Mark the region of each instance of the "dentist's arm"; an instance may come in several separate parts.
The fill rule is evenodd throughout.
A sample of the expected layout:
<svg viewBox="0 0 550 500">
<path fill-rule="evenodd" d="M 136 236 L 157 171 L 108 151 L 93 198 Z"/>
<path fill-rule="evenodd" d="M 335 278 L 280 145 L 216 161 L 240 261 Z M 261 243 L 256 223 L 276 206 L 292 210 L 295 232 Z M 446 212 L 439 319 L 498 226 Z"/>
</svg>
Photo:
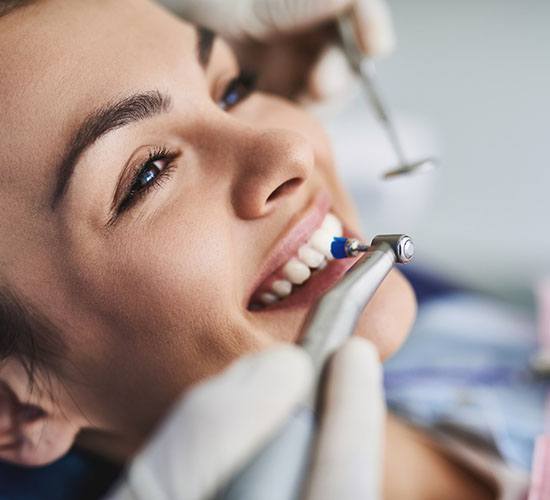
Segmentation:
<svg viewBox="0 0 550 500">
<path fill-rule="evenodd" d="M 354 9 L 358 31 L 365 54 L 374 57 L 385 56 L 393 50 L 395 43 L 394 31 L 390 13 L 385 0 L 161 0 L 161 2 L 190 21 L 210 28 L 234 42 L 245 63 L 259 70 L 268 89 L 294 95 L 301 85 L 315 97 L 324 97 L 341 91 L 351 74 L 347 69 L 343 56 L 334 46 L 335 37 L 334 20 L 345 11 Z M 287 75 L 287 82 L 273 81 L 272 75 L 280 75 L 281 71 Z M 267 64 L 257 64 L 264 60 Z"/>
<path fill-rule="evenodd" d="M 297 347 L 283 347 L 243 359 L 218 376 L 198 386 L 179 402 L 149 444 L 132 462 L 124 479 L 108 500 L 210 500 L 271 438 L 300 406 L 312 383 L 312 367 L 306 354 Z M 306 500 L 331 500 L 335 498 L 379 498 L 384 418 L 379 357 L 373 346 L 363 339 L 352 339 L 334 357 L 330 369 L 318 443 L 307 481 Z"/>
</svg>

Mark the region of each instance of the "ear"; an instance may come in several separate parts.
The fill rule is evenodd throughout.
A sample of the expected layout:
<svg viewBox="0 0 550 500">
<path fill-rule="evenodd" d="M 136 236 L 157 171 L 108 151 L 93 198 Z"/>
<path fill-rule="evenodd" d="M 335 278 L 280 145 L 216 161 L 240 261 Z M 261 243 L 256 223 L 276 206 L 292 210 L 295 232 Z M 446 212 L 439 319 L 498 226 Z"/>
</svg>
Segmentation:
<svg viewBox="0 0 550 500">
<path fill-rule="evenodd" d="M 49 394 L 25 394 L 21 394 L 21 385 L 3 377 L 2 373 L 0 380 L 0 459 L 9 462 L 25 466 L 40 466 L 48 464 L 62 457 L 71 447 L 80 428 L 69 420 L 62 410 L 54 405 Z"/>
</svg>

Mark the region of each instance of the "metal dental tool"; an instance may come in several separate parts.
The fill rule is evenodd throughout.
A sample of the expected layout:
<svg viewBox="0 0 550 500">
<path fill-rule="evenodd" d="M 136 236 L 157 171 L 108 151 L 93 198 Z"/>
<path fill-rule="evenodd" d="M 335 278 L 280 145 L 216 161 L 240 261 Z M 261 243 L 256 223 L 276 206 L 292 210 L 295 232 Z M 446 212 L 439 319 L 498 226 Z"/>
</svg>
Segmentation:
<svg viewBox="0 0 550 500">
<path fill-rule="evenodd" d="M 397 258 L 397 262 L 403 264 L 409 263 L 414 256 L 415 249 L 414 244 L 411 238 L 405 235 L 382 235 L 374 238 L 371 245 L 367 245 L 355 239 L 351 239 L 343 237 L 335 237 L 331 245 L 331 252 L 334 258 L 339 259 L 353 257 L 357 256 L 368 251 L 379 244 L 385 242 L 391 244 Z"/>
<path fill-rule="evenodd" d="M 398 133 L 387 107 L 381 97 L 376 81 L 375 62 L 362 51 L 355 24 L 354 11 L 351 10 L 338 19 L 338 28 L 345 55 L 352 69 L 359 77 L 366 94 L 379 120 L 383 126 L 398 161 L 398 166 L 384 174 L 384 178 L 388 179 L 408 174 L 429 172 L 437 168 L 437 160 L 433 158 L 426 158 L 411 162 L 407 161 Z"/>
<path fill-rule="evenodd" d="M 335 258 L 344 258 L 362 253 L 366 253 L 331 290 L 322 297 L 312 311 L 306 323 L 302 344 L 313 360 L 315 376 L 314 388 L 300 413 L 292 417 L 274 438 L 215 499 L 219 500 L 298 500 L 303 493 L 303 482 L 307 475 L 311 451 L 315 444 L 317 422 L 316 418 L 304 418 L 304 412 L 311 416 L 319 404 L 318 397 L 323 384 L 323 371 L 329 358 L 354 332 L 361 314 L 395 263 L 409 263 L 413 257 L 414 246 L 410 237 L 403 235 L 382 235 L 373 239 L 371 245 L 366 245 L 355 240 L 336 238 L 332 246 L 332 252 Z M 378 477 L 377 471 L 373 471 L 372 477 Z"/>
</svg>

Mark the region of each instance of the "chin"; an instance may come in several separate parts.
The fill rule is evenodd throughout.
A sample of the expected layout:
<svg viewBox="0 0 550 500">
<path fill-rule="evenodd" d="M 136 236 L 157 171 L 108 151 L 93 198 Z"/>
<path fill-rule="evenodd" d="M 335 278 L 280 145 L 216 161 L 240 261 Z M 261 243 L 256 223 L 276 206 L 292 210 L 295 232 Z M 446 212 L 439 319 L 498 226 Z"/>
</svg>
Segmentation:
<svg viewBox="0 0 550 500">
<path fill-rule="evenodd" d="M 384 281 L 363 313 L 358 325 L 357 334 L 369 340 L 375 344 L 379 351 L 382 361 L 386 360 L 400 348 L 406 339 L 411 329 L 415 319 L 417 306 L 415 294 L 409 282 L 397 269 L 393 269 Z"/>
</svg>

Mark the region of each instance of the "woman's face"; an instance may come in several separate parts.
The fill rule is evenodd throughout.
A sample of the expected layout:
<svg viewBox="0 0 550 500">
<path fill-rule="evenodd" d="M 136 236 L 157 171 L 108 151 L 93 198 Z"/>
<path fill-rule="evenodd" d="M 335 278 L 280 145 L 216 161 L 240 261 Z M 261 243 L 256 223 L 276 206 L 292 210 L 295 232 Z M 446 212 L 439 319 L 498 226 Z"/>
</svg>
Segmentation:
<svg viewBox="0 0 550 500">
<path fill-rule="evenodd" d="M 296 341 L 311 303 L 343 274 L 350 263 L 331 263 L 301 286 L 294 285 L 290 296 L 269 307 L 260 306 L 273 281 L 286 277 L 281 269 L 310 240 L 329 212 L 336 215 L 348 232 L 358 232 L 357 220 L 349 199 L 337 179 L 327 138 L 318 123 L 299 107 L 274 96 L 247 92 L 248 78 L 237 79 L 240 71 L 228 46 L 219 39 L 210 46 L 208 37 L 146 0 L 71 1 L 43 0 L 0 21 L 0 49 L 2 56 L 0 104 L 2 115 L 0 182 L 0 270 L 2 282 L 14 287 L 60 327 L 68 350 L 65 384 L 93 427 L 125 434 L 129 440 L 142 437 L 179 393 L 190 384 L 217 371 L 235 357 L 280 341 Z M 374 340 L 385 358 L 403 341 L 414 315 L 414 298 L 405 280 L 393 271 L 363 316 L 358 333 Z M 298 265 L 293 279 L 300 282 L 308 273 Z M 278 283 L 280 294 L 289 285 Z"/>
</svg>

